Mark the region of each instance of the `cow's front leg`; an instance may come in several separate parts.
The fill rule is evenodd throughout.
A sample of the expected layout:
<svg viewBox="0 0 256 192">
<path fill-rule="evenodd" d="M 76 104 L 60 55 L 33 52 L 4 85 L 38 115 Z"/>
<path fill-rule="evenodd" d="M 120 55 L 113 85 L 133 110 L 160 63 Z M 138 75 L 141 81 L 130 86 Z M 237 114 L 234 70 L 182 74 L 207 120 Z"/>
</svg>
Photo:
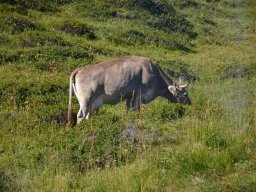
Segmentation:
<svg viewBox="0 0 256 192">
<path fill-rule="evenodd" d="M 140 105 L 141 95 L 141 91 L 142 90 L 138 89 L 134 91 L 133 98 L 133 105 L 134 111 L 139 111 L 140 109 Z"/>
<path fill-rule="evenodd" d="M 127 113 L 131 107 L 131 103 L 132 97 L 127 97 L 126 100 L 126 107 Z"/>
</svg>

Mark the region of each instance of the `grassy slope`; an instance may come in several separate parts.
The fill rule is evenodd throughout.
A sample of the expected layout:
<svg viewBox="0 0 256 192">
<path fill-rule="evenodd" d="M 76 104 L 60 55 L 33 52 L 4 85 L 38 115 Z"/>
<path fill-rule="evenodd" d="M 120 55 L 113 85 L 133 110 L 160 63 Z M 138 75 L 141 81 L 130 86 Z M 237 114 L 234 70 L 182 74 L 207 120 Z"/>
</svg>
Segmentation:
<svg viewBox="0 0 256 192">
<path fill-rule="evenodd" d="M 231 1 L 227 0 L 219 1 L 177 1 L 167 5 L 156 1 L 136 1 L 135 5 L 125 0 L 119 0 L 121 6 L 112 1 L 84 3 L 83 1 L 54 1 L 56 2 L 34 0 L 30 2 L 10 0 L 0 4 L 1 13 L 0 18 L 0 148 L 0 190 L 19 191 L 254 191 L 256 187 L 256 174 L 255 86 L 256 61 L 255 50 L 255 2 L 242 0 Z M 139 114 L 125 112 L 123 102 L 119 105 L 102 107 L 99 115 L 73 129 L 65 129 L 63 119 L 67 106 L 68 77 L 73 68 L 124 55 L 143 55 L 156 60 L 167 71 L 173 71 L 175 76 L 181 75 L 188 80 L 195 80 L 188 89 L 193 102 L 192 106 L 169 105 L 161 98 L 143 108 Z M 129 128 L 136 131 L 135 141 L 121 139 L 122 130 Z M 76 111 L 79 106 L 74 98 Z"/>
</svg>

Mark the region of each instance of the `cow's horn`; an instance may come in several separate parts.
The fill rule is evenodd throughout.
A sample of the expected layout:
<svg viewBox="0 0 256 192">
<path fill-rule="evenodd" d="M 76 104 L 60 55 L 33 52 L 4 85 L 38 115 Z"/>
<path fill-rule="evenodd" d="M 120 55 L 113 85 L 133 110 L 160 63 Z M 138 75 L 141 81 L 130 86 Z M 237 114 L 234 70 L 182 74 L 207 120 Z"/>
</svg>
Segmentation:
<svg viewBox="0 0 256 192">
<path fill-rule="evenodd" d="M 181 88 L 185 88 L 190 84 L 188 83 L 184 85 L 180 85 Z"/>
</svg>

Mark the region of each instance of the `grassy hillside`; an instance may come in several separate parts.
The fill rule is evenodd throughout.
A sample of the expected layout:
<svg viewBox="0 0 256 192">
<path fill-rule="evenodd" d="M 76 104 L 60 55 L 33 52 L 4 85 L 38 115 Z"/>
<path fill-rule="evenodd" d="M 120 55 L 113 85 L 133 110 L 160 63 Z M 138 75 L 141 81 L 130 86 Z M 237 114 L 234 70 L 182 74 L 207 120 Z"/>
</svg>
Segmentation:
<svg viewBox="0 0 256 192">
<path fill-rule="evenodd" d="M 256 73 L 256 4 L 254 0 L 179 0 L 175 1 L 141 0 L 93 1 L 73 0 L 0 0 L 0 191 L 164 191 L 256 191 L 256 95 L 255 91 Z M 148 57 L 158 62 L 161 67 L 175 79 L 181 78 L 187 82 L 191 82 L 188 91 L 193 104 L 189 106 L 168 103 L 160 98 L 147 105 L 143 105 L 140 113 L 126 112 L 124 102 L 114 106 L 106 105 L 101 108 L 99 114 L 73 128 L 65 128 L 65 116 L 67 111 L 69 75 L 75 68 L 126 55 L 139 55 Z M 74 96 L 74 111 L 78 110 L 78 103 Z"/>
</svg>

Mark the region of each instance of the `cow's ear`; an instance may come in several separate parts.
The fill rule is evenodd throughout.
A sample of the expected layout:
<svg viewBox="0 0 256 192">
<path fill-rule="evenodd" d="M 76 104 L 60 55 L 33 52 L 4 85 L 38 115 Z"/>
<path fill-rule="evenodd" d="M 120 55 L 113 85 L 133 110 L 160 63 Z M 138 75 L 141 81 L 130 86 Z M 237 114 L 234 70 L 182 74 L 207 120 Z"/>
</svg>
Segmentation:
<svg viewBox="0 0 256 192">
<path fill-rule="evenodd" d="M 176 95 L 177 94 L 176 87 L 175 85 L 170 85 L 169 84 L 168 89 L 173 95 Z"/>
</svg>

